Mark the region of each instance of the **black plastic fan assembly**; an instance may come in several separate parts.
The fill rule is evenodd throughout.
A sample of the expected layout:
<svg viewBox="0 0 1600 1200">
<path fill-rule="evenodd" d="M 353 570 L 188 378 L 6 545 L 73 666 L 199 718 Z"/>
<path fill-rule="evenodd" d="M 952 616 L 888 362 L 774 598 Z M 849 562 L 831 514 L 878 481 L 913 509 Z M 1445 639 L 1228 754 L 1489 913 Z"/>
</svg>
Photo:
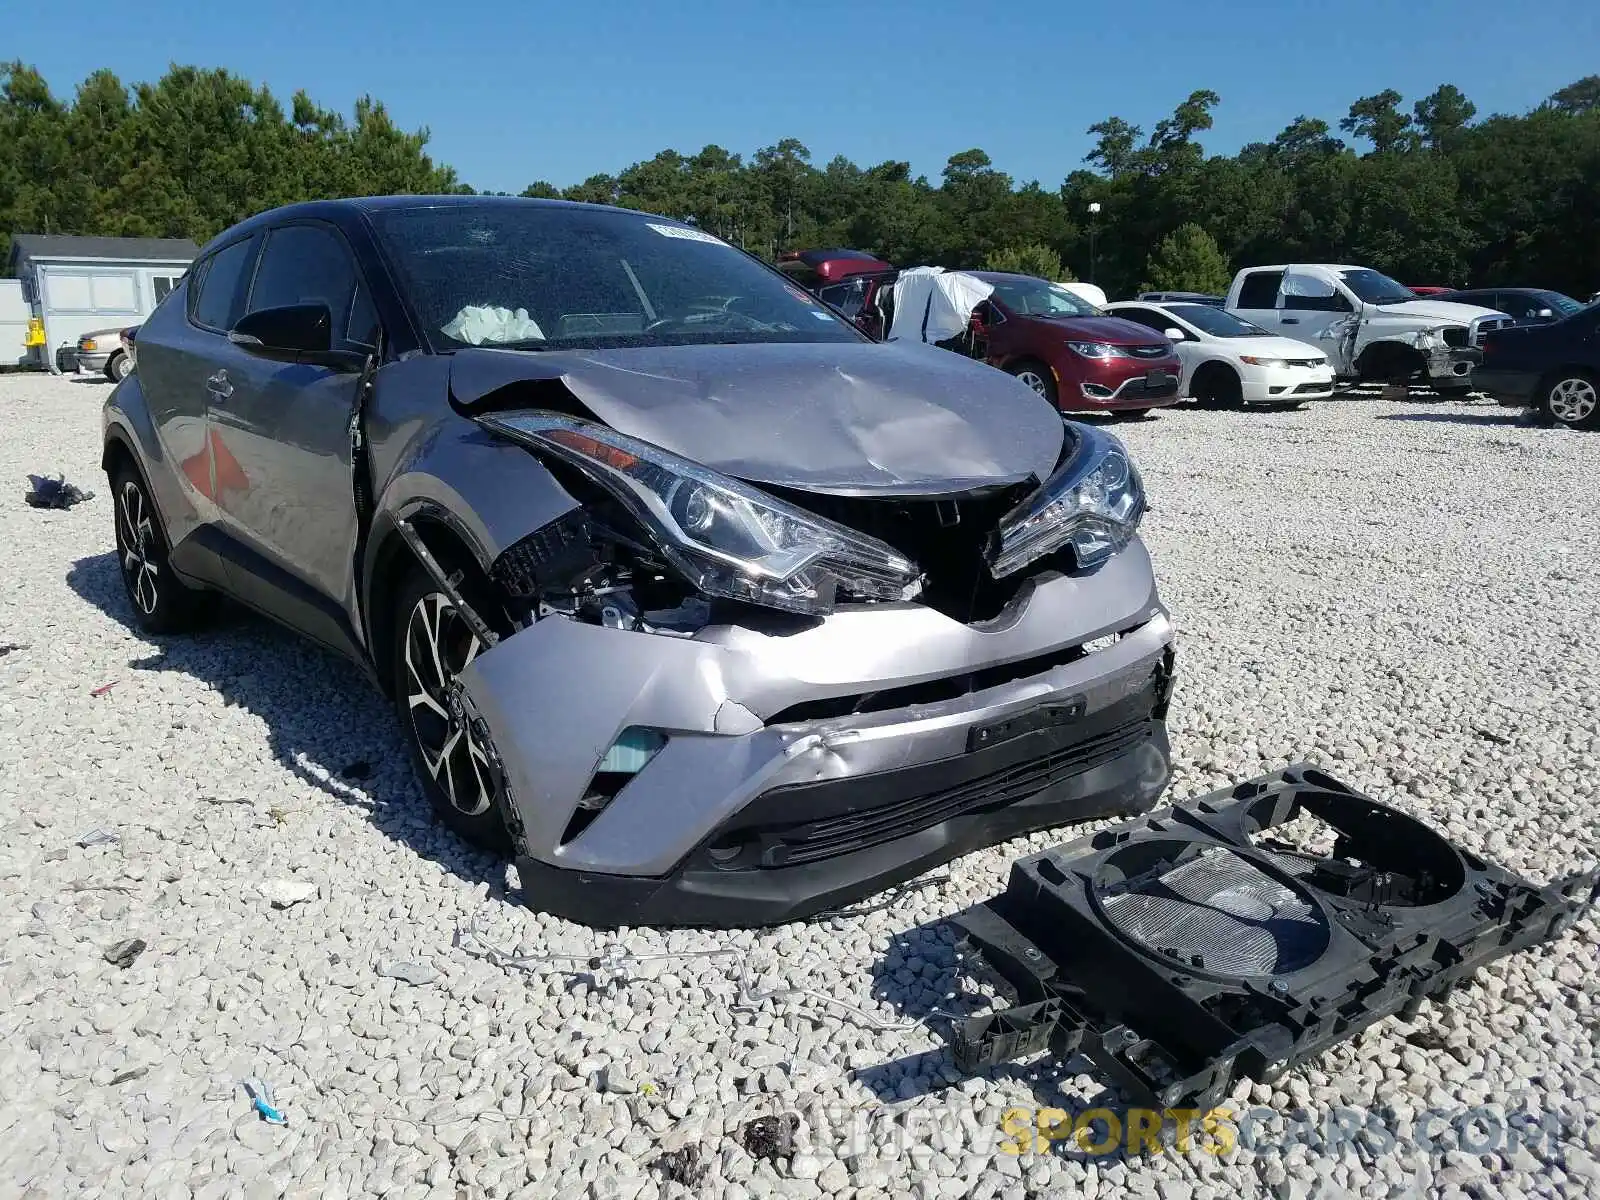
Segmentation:
<svg viewBox="0 0 1600 1200">
<path fill-rule="evenodd" d="M 1002 895 L 956 915 L 963 952 L 997 980 L 1010 1007 L 971 1018 L 954 1030 L 956 1066 L 968 1072 L 1047 1051 L 1063 1056 L 1081 1052 L 1137 1102 L 1167 1107 L 1211 1108 L 1242 1078 L 1266 1082 L 1389 1015 L 1415 1016 L 1425 1000 L 1440 1000 L 1482 965 L 1559 936 L 1600 896 L 1600 870 L 1540 886 L 1459 848 L 1417 820 L 1303 764 L 1185 802 L 1017 861 Z M 1310 847 L 1284 839 L 1303 814 L 1319 821 L 1333 844 Z"/>
</svg>

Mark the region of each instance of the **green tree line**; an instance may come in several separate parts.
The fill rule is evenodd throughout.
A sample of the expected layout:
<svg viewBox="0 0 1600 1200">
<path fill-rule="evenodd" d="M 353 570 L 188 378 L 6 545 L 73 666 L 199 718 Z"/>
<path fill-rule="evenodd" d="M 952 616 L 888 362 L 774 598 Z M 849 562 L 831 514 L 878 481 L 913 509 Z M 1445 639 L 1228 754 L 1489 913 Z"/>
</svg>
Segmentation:
<svg viewBox="0 0 1600 1200">
<path fill-rule="evenodd" d="M 1146 285 L 1215 291 L 1238 266 L 1275 261 L 1346 261 L 1373 265 L 1411 284 L 1521 284 L 1554 287 L 1584 298 L 1600 286 L 1600 75 L 1564 86 L 1529 113 L 1479 116 L 1470 98 L 1449 83 L 1409 104 L 1393 89 L 1357 99 L 1334 125 L 1319 117 L 1296 115 L 1275 138 L 1226 155 L 1207 155 L 1197 138 L 1211 128 L 1219 94 L 1198 89 L 1148 132 L 1115 115 L 1087 127 L 1095 142 L 1084 163 L 1053 187 L 1014 180 L 977 147 L 951 156 L 936 182 L 896 160 L 863 167 L 840 155 L 819 166 L 803 143 L 788 137 L 746 156 L 711 144 L 690 155 L 674 150 L 565 188 L 534 181 L 521 194 L 619 204 L 686 219 L 765 256 L 793 246 L 849 245 L 902 264 L 987 265 L 1095 280 L 1116 296 Z M 222 70 L 175 66 L 157 82 L 127 86 L 109 71 L 95 71 L 66 100 L 54 95 L 36 70 L 18 62 L 0 66 L 0 256 L 12 231 L 207 238 L 236 220 L 278 204 L 307 198 L 390 193 L 469 193 L 474 189 L 428 155 L 428 131 L 398 129 L 381 102 L 365 96 L 349 119 L 297 92 L 286 106 L 267 89 Z"/>
</svg>

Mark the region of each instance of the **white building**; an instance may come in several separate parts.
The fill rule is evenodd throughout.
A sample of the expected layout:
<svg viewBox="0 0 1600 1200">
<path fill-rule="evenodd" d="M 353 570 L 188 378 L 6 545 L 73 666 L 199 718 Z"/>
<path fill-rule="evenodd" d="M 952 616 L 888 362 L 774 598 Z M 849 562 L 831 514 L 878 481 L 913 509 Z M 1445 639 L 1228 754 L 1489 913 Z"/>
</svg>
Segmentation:
<svg viewBox="0 0 1600 1200">
<path fill-rule="evenodd" d="M 52 370 L 58 369 L 61 347 L 74 348 L 82 334 L 139 324 L 174 287 L 199 251 L 197 245 L 190 240 L 14 234 L 7 272 L 21 282 L 22 300 L 43 323 L 47 343 L 35 351 L 34 361 Z M 8 344 L 0 350 L 0 361 L 15 362 L 8 335 Z"/>
</svg>

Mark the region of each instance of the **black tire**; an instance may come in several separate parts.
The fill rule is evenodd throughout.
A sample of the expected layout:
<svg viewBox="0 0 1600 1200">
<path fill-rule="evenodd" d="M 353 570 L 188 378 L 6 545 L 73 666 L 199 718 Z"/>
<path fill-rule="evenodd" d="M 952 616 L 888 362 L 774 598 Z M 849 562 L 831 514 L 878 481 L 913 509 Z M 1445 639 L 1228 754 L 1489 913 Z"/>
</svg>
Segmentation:
<svg viewBox="0 0 1600 1200">
<path fill-rule="evenodd" d="M 1600 381 L 1593 372 L 1575 368 L 1554 372 L 1541 383 L 1539 393 L 1539 411 L 1550 421 L 1569 428 L 1590 430 L 1600 428 Z"/>
<path fill-rule="evenodd" d="M 1200 369 L 1191 387 L 1191 392 L 1198 407 L 1208 409 L 1243 407 L 1242 386 L 1239 375 L 1228 367 L 1209 364 Z"/>
<path fill-rule="evenodd" d="M 108 473 L 111 485 L 118 567 L 137 626 L 146 633 L 159 634 L 187 632 L 203 624 L 212 596 L 192 588 L 180 582 L 170 567 L 170 547 L 158 512 L 152 502 L 144 479 L 126 458 L 121 458 Z"/>
<path fill-rule="evenodd" d="M 126 352 L 118 351 L 111 356 L 104 369 L 105 376 L 113 383 L 118 383 L 132 371 Z"/>
<path fill-rule="evenodd" d="M 1008 372 L 1054 405 L 1058 406 L 1058 393 L 1054 373 L 1051 369 L 1036 360 L 1024 359 L 1011 364 L 1006 368 Z"/>
<path fill-rule="evenodd" d="M 396 707 L 417 775 L 437 818 L 463 839 L 497 855 L 510 856 L 514 846 L 502 811 L 505 800 L 496 754 L 485 730 L 465 713 L 452 690 L 457 674 L 484 648 L 446 596 L 420 568 L 409 571 L 397 592 L 392 624 L 391 667 Z"/>
<path fill-rule="evenodd" d="M 1123 419 L 1130 422 L 1138 421 L 1142 421 L 1148 417 L 1152 410 L 1148 408 L 1123 410 L 1118 415 Z"/>
</svg>

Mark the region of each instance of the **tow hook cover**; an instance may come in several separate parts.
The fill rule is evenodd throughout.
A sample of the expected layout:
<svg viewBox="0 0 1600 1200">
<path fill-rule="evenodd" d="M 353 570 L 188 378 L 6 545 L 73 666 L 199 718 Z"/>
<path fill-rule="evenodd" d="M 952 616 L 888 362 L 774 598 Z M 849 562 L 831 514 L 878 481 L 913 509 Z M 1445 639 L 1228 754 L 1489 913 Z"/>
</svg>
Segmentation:
<svg viewBox="0 0 1600 1200">
<path fill-rule="evenodd" d="M 1306 765 L 1299 765 L 1141 817 L 1014 863 L 1006 892 L 952 918 L 962 933 L 958 950 L 995 981 L 1011 1007 L 972 1018 L 955 1027 L 952 1039 L 957 1068 L 968 1073 L 1044 1051 L 1085 1054 L 1137 1103 L 1209 1110 L 1243 1078 L 1266 1083 L 1389 1015 L 1415 1016 L 1425 999 L 1439 1000 L 1486 963 L 1559 936 L 1600 896 L 1600 869 L 1541 886 L 1461 850 L 1424 824 Z"/>
</svg>

